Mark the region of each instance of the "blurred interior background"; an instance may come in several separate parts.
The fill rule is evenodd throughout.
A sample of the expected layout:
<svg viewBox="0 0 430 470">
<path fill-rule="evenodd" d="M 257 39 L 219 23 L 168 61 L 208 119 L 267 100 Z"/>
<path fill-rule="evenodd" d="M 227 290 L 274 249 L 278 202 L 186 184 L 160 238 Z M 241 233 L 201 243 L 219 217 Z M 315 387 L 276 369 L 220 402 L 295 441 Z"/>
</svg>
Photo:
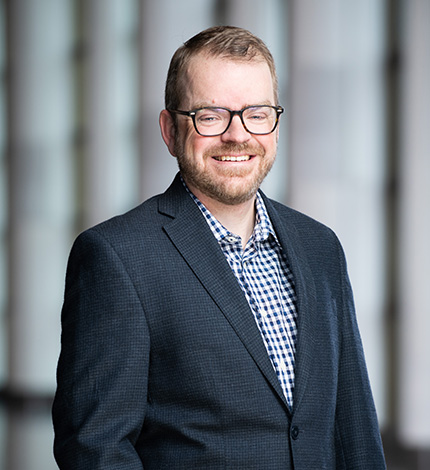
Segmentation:
<svg viewBox="0 0 430 470">
<path fill-rule="evenodd" d="M 266 41 L 278 64 L 281 104 L 287 109 L 281 120 L 281 134 L 277 163 L 264 184 L 265 193 L 333 227 L 345 247 L 368 366 L 390 470 L 422 470 L 430 468 L 430 93 L 430 0 L 0 0 L 0 468 L 10 470 L 48 470 L 56 468 L 52 455 L 52 430 L 49 407 L 55 390 L 55 372 L 60 340 L 60 316 L 68 251 L 75 236 L 85 228 L 127 209 L 167 187 L 177 170 L 160 137 L 157 117 L 163 106 L 164 81 L 171 55 L 181 43 L 202 29 L 217 24 L 232 24 L 249 29 Z"/>
</svg>

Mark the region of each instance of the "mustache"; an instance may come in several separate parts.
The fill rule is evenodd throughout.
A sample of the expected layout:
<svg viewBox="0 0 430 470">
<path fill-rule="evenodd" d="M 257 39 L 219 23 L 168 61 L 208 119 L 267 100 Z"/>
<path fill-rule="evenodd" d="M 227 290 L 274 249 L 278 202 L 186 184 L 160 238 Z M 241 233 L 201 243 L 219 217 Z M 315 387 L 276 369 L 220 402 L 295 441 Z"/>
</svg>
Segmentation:
<svg viewBox="0 0 430 470">
<path fill-rule="evenodd" d="M 263 146 L 259 145 L 251 145 L 247 143 L 224 143 L 226 144 L 217 145 L 212 147 L 208 149 L 204 152 L 204 157 L 209 157 L 226 155 L 237 154 L 244 154 L 249 155 L 264 156 L 265 152 Z"/>
</svg>

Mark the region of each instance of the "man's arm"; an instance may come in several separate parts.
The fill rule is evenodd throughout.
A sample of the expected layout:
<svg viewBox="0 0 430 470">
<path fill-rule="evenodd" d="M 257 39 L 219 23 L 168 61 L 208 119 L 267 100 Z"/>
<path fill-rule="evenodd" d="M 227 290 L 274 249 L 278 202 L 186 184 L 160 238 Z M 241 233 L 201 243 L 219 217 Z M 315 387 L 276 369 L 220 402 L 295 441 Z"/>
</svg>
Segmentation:
<svg viewBox="0 0 430 470">
<path fill-rule="evenodd" d="M 335 433 L 337 464 L 336 468 L 344 468 L 350 470 L 382 470 L 386 468 L 378 423 L 368 376 L 362 344 L 356 317 L 352 291 L 346 269 L 346 264 L 343 252 L 339 244 L 339 257 L 341 268 L 342 296 L 341 333 L 341 341 Z"/>
<path fill-rule="evenodd" d="M 142 469 L 143 465 L 134 447 L 139 436 L 145 415 L 149 353 L 149 335 L 141 303 L 126 270 L 112 247 L 94 229 L 78 237 L 70 256 L 66 280 L 65 298 L 62 313 L 62 345 L 57 374 L 58 385 L 53 408 L 53 418 L 55 434 L 54 452 L 60 470 Z"/>
</svg>

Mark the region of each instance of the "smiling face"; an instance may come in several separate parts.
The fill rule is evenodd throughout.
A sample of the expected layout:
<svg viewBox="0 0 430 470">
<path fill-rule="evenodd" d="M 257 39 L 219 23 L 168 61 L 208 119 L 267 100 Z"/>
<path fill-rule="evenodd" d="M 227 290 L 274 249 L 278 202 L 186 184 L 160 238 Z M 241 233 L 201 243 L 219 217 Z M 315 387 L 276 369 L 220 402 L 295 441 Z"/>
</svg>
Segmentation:
<svg viewBox="0 0 430 470">
<path fill-rule="evenodd" d="M 178 159 L 178 163 L 182 176 L 192 192 L 205 204 L 212 200 L 229 205 L 241 204 L 253 198 L 262 182 L 274 163 L 276 154 L 278 135 L 277 131 L 267 135 L 252 135 L 244 129 L 239 116 L 234 117 L 228 130 L 220 136 L 208 137 L 201 136 L 195 131 L 191 117 L 179 115 L 176 130 L 170 113 L 165 110 L 160 114 L 160 122 L 163 138 L 172 154 Z M 274 96 L 273 81 L 268 64 L 260 60 L 240 61 L 198 54 L 190 62 L 185 79 L 185 92 L 180 109 L 190 110 L 206 106 L 216 106 L 239 110 L 250 105 L 276 105 Z"/>
</svg>

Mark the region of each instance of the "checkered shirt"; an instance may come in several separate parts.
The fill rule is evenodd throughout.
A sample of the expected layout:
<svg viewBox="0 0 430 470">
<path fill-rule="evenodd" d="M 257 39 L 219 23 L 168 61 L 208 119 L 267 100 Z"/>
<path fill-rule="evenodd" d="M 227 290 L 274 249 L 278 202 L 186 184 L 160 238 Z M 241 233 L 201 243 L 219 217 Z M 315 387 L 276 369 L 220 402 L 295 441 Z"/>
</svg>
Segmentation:
<svg viewBox="0 0 430 470">
<path fill-rule="evenodd" d="M 263 339 L 267 351 L 282 388 L 288 404 L 292 408 L 293 402 L 295 357 L 297 329 L 296 324 L 297 313 L 296 306 L 296 296 L 293 276 L 288 264 L 285 254 L 277 238 L 261 196 L 257 193 L 256 204 L 256 221 L 253 233 L 243 250 L 240 237 L 228 231 L 188 189 L 189 193 L 200 209 L 209 225 L 242 289 L 253 313 Z"/>
</svg>

